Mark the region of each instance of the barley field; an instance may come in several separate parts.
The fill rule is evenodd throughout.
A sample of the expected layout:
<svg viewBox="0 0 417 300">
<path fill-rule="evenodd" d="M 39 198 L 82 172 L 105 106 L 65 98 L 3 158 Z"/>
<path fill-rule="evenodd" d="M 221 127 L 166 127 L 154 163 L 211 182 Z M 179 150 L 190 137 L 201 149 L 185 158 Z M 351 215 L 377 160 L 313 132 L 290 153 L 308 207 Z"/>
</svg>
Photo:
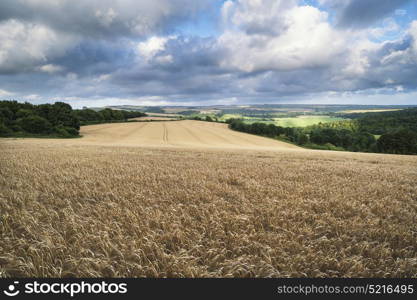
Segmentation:
<svg viewBox="0 0 417 300">
<path fill-rule="evenodd" d="M 306 150 L 276 141 L 230 131 L 221 124 L 184 121 L 178 122 L 108 124 L 89 126 L 82 128 L 83 138 L 62 140 L 56 139 L 0 139 L 0 277 L 248 277 L 417 277 L 417 157 Z"/>
<path fill-rule="evenodd" d="M 299 147 L 276 140 L 234 131 L 228 129 L 227 124 L 185 120 L 183 121 L 159 122 L 147 122 L 139 123 L 135 122 L 127 123 L 122 123 L 102 124 L 83 127 L 81 131 L 82 139 L 70 140 L 71 144 L 78 143 L 76 144 L 131 146 L 152 147 L 175 147 L 197 149 L 195 148 L 205 149 L 209 148 L 239 150 L 240 149 L 263 150 L 292 149 L 300 149 Z M 65 139 L 61 143 L 66 143 Z"/>
</svg>

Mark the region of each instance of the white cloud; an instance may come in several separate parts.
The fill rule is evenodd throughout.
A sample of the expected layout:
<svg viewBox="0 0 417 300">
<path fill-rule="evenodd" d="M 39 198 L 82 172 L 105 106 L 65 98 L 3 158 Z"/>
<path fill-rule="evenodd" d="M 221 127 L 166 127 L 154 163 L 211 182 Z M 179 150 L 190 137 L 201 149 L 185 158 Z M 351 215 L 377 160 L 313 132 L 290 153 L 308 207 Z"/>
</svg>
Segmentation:
<svg viewBox="0 0 417 300">
<path fill-rule="evenodd" d="M 211 99 L 209 101 L 211 105 L 234 105 L 238 103 L 239 102 L 237 97 L 229 97 L 229 98 Z"/>
<path fill-rule="evenodd" d="M 51 64 L 47 64 L 42 66 L 38 68 L 41 72 L 52 73 L 56 73 L 62 71 L 64 68 L 62 66 Z"/>
<path fill-rule="evenodd" d="M 14 95 L 14 93 L 8 91 L 3 89 L 0 89 L 0 97 L 6 97 Z"/>
<path fill-rule="evenodd" d="M 83 36 L 105 37 L 110 36 L 122 36 L 137 35 L 142 36 L 156 33 L 165 29 L 173 23 L 190 18 L 198 11 L 206 7 L 212 1 L 206 0 L 112 0 L 0 0 L 0 18 L 8 14 L 10 19 L 20 19 L 30 22 L 35 22 L 43 24 L 51 28 Z"/>
<path fill-rule="evenodd" d="M 383 21 L 382 27 L 378 27 L 369 29 L 369 34 L 370 34 L 372 38 L 381 39 L 383 38 L 384 40 L 387 39 L 387 35 L 398 32 L 400 30 L 400 26 L 397 24 L 393 18 L 388 18 Z"/>
<path fill-rule="evenodd" d="M 111 7 L 106 10 L 108 11 L 104 10 L 104 11 L 100 9 L 96 11 L 95 16 L 99 19 L 99 23 L 106 27 L 109 27 L 113 22 L 113 21 L 117 15 L 117 14 Z"/>
<path fill-rule="evenodd" d="M 226 2 L 223 8 L 223 18 L 229 18 L 230 20 L 229 24 L 232 24 L 244 31 L 248 33 L 278 33 L 285 29 L 288 24 L 288 20 L 286 20 L 285 12 L 296 7 L 298 0 L 239 0 L 234 3 L 230 1 Z"/>
<path fill-rule="evenodd" d="M 165 64 L 169 64 L 173 62 L 173 60 L 174 60 L 172 55 L 161 55 L 163 56 L 159 56 L 155 58 L 155 61 L 159 64 L 163 65 Z"/>
<path fill-rule="evenodd" d="M 231 4 L 227 1 L 226 8 L 228 15 L 235 27 L 226 29 L 225 33 L 219 38 L 219 45 L 227 50 L 228 55 L 223 59 L 222 66 L 231 67 L 247 72 L 262 70 L 290 70 L 304 68 L 320 67 L 330 64 L 333 58 L 344 50 L 344 41 L 340 34 L 331 27 L 327 20 L 327 13 L 311 6 L 296 6 L 294 1 L 267 1 L 241 0 L 234 4 L 237 7 L 231 8 Z"/>
<path fill-rule="evenodd" d="M 110 79 L 111 79 L 112 75 L 110 74 L 103 74 L 99 76 L 96 78 L 92 80 L 96 82 L 101 82 L 106 81 Z"/>
<path fill-rule="evenodd" d="M 145 61 L 149 61 L 153 59 L 157 56 L 157 54 L 165 50 L 165 46 L 168 41 L 172 39 L 176 39 L 176 36 L 172 36 L 164 37 L 153 36 L 142 42 L 140 42 L 137 46 L 137 50 L 139 55 L 145 59 Z M 158 58 L 160 63 L 161 62 L 172 62 L 172 58 L 173 59 L 171 55 L 165 55 L 167 56 L 162 56 Z"/>
<path fill-rule="evenodd" d="M 394 50 L 391 51 L 382 57 L 380 61 L 382 65 L 394 65 L 398 66 L 403 65 L 413 65 L 417 64 L 417 21 L 413 21 L 410 25 L 409 30 L 408 28 L 408 33 L 411 38 L 410 46 L 404 49 Z"/>
<path fill-rule="evenodd" d="M 364 75 L 370 66 L 368 54 L 371 51 L 375 51 L 381 47 L 377 44 L 373 43 L 366 39 L 360 39 L 352 42 L 349 49 L 346 53 L 346 62 L 341 70 L 336 71 L 338 77 L 342 78 L 347 77 L 354 78 L 358 76 Z"/>
<path fill-rule="evenodd" d="M 97 42 L 101 40 L 116 40 L 127 37 L 145 37 L 163 32 L 173 24 L 190 19 L 195 13 L 208 5 L 209 0 L 156 0 L 150 1 L 142 0 L 0 0 L 0 73 L 23 73 L 33 71 L 52 73 L 60 71 L 57 67 L 53 66 L 53 59 L 66 56 L 68 50 L 79 45 L 82 41 Z M 141 49 L 149 60 L 158 50 L 155 45 L 149 45 L 147 50 L 145 44 Z M 168 55 L 159 59 L 160 63 L 169 63 L 173 58 Z M 155 41 L 151 39 L 150 44 Z"/>
<path fill-rule="evenodd" d="M 415 100 L 417 96 L 417 92 L 409 92 L 407 93 L 390 89 L 378 89 L 373 91 L 361 92 L 352 92 L 320 93 L 304 97 L 299 97 L 300 103 L 323 104 L 357 104 L 361 105 L 366 104 L 391 105 L 404 105 L 415 104 Z"/>
<path fill-rule="evenodd" d="M 63 55 L 67 49 L 75 43 L 77 39 L 73 36 L 56 32 L 48 27 L 42 25 L 30 23 L 26 23 L 15 20 L 10 20 L 0 24 L 0 72 L 16 72 L 35 69 L 38 65 L 41 71 L 53 71 L 54 67 L 50 64 L 44 65 L 49 59 Z"/>
<path fill-rule="evenodd" d="M 417 20 L 416 20 L 412 22 L 410 26 L 409 33 L 412 37 L 413 38 L 413 42 L 412 47 L 415 54 L 417 55 Z"/>
<path fill-rule="evenodd" d="M 387 18 L 379 28 L 355 29 L 336 28 L 330 24 L 327 13 L 311 6 L 299 6 L 296 1 L 285 2 L 277 1 L 240 0 L 236 2 L 226 2 L 223 8 L 225 30 L 218 40 L 218 45 L 226 54 L 221 60 L 221 66 L 226 69 L 232 69 L 247 73 L 265 70 L 265 76 L 254 76 L 248 79 L 239 87 L 247 93 L 253 94 L 259 91 L 271 92 L 298 93 L 325 90 L 331 88 L 337 91 L 344 90 L 348 91 L 361 90 L 389 85 L 387 81 L 394 83 L 404 89 L 403 82 L 410 84 L 412 73 L 412 65 L 417 63 L 417 20 L 412 23 L 408 32 L 413 46 L 408 47 L 404 33 L 398 38 L 400 27 L 393 19 Z M 391 35 L 396 38 L 388 41 L 382 37 Z M 401 66 L 407 67 L 407 73 L 401 72 Z M 381 38 L 381 42 L 374 41 L 376 37 Z M 321 2 L 327 5 L 327 0 Z M 273 28 L 267 28 L 265 24 Z"/>
<path fill-rule="evenodd" d="M 24 97 L 26 99 L 24 100 L 34 101 L 39 100 L 41 98 L 40 95 L 36 94 L 32 94 L 28 95 Z"/>
</svg>

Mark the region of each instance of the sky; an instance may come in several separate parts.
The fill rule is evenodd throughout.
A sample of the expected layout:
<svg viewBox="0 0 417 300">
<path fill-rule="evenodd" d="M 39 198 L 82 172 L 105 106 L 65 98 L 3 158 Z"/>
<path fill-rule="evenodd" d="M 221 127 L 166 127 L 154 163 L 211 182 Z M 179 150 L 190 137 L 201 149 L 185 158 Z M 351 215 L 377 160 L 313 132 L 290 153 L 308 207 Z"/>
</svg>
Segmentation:
<svg viewBox="0 0 417 300">
<path fill-rule="evenodd" d="M 407 0 L 152 0 L 0 0 L 0 99 L 13 99 L 37 104 L 64 100 L 75 108 L 111 105 L 184 105 L 227 105 L 280 103 L 309 104 L 365 104 L 398 105 L 417 104 L 417 1 Z"/>
</svg>

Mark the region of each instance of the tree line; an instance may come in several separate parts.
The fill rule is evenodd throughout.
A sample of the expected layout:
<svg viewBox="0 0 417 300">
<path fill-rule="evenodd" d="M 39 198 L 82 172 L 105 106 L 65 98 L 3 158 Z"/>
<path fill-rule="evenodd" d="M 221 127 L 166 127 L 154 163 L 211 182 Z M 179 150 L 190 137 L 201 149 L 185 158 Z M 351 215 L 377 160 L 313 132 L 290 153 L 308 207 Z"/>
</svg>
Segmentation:
<svg viewBox="0 0 417 300">
<path fill-rule="evenodd" d="M 80 121 L 80 125 L 86 125 L 102 123 L 116 122 L 121 121 L 125 121 L 129 119 L 134 118 L 146 116 L 146 114 L 142 112 L 137 111 L 115 110 L 108 108 L 98 111 L 90 109 L 86 109 L 74 110 L 75 115 Z"/>
<path fill-rule="evenodd" d="M 374 112 L 362 113 L 345 114 L 341 116 L 343 117 L 353 119 L 358 125 L 361 129 L 369 132 L 376 135 L 381 135 L 398 130 L 402 130 L 405 129 L 411 131 L 417 132 L 417 108 L 410 108 L 396 111 Z"/>
<path fill-rule="evenodd" d="M 384 117 L 371 115 L 369 121 L 367 116 L 362 116 L 360 120 L 355 120 L 341 121 L 330 123 L 323 123 L 303 128 L 287 128 L 265 123 L 246 123 L 241 119 L 230 119 L 226 121 L 231 129 L 244 132 L 268 137 L 277 138 L 308 148 L 328 150 L 337 150 L 359 152 L 367 152 L 401 154 L 417 154 L 417 130 L 415 130 L 417 123 L 417 109 L 410 109 L 408 110 L 395 112 L 399 117 L 396 121 L 392 121 L 392 114 L 386 114 L 387 124 L 384 124 Z M 380 137 L 376 138 L 377 133 L 381 133 Z"/>
<path fill-rule="evenodd" d="M 146 114 L 139 112 L 105 109 L 100 111 L 96 111 L 89 109 L 73 110 L 70 105 L 62 102 L 57 102 L 53 104 L 44 104 L 36 105 L 28 103 L 22 103 L 15 101 L 0 101 L 0 136 L 6 137 L 15 136 L 45 136 L 68 137 L 74 137 L 79 136 L 79 130 L 81 125 L 94 124 L 109 122 L 125 121 L 130 118 L 145 116 Z"/>
</svg>

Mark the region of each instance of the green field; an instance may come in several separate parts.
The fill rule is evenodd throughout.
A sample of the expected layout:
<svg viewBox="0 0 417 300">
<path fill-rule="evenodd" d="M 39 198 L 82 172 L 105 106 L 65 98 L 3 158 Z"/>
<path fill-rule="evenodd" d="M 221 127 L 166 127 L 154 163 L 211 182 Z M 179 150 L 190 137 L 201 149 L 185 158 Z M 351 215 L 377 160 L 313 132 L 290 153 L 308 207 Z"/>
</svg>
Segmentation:
<svg viewBox="0 0 417 300">
<path fill-rule="evenodd" d="M 347 119 L 342 118 L 323 115 L 309 115 L 293 117 L 281 118 L 259 118 L 253 117 L 243 116 L 239 114 L 224 114 L 218 119 L 221 121 L 225 121 L 230 118 L 243 119 L 247 123 L 251 123 L 260 122 L 270 124 L 274 124 L 278 126 L 285 127 L 305 127 L 321 123 L 327 123 L 346 120 Z"/>
<path fill-rule="evenodd" d="M 339 113 L 343 113 L 347 114 L 352 113 L 362 113 L 377 112 L 381 112 L 396 111 L 403 110 L 401 109 L 360 109 L 358 110 L 344 110 L 339 112 Z"/>
<path fill-rule="evenodd" d="M 228 119 L 235 118 L 243 118 L 243 116 L 239 114 L 224 114 L 218 119 L 223 120 L 224 120 L 224 121 Z"/>
<path fill-rule="evenodd" d="M 283 118 L 275 118 L 274 120 L 275 125 L 281 126 L 284 127 L 305 127 L 321 123 L 327 123 L 346 120 L 343 118 L 327 116 L 297 116 L 299 117 Z"/>
</svg>

